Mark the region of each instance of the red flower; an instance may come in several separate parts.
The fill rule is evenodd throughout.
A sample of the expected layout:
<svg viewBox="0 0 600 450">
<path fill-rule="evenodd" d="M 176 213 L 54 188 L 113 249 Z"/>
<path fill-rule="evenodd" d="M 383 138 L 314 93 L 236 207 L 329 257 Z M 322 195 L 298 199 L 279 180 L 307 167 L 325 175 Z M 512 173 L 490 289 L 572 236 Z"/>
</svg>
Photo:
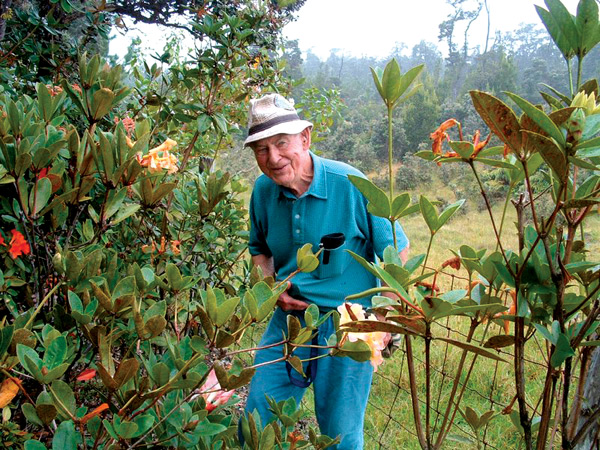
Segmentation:
<svg viewBox="0 0 600 450">
<path fill-rule="evenodd" d="M 96 370 L 89 368 L 84 370 L 75 378 L 79 381 L 87 381 L 93 379 L 96 375 Z"/>
<path fill-rule="evenodd" d="M 30 254 L 30 247 L 28 243 L 20 232 L 15 229 L 10 231 L 13 236 L 9 244 L 10 246 L 9 253 L 13 259 L 15 259 L 22 254 Z"/>
<path fill-rule="evenodd" d="M 37 178 L 38 180 L 43 178 L 47 177 L 48 173 L 50 169 L 51 168 L 48 167 L 44 168 L 38 173 Z"/>
<path fill-rule="evenodd" d="M 0 245 L 6 246 L 6 244 L 2 235 L 1 233 L 0 235 Z"/>
</svg>

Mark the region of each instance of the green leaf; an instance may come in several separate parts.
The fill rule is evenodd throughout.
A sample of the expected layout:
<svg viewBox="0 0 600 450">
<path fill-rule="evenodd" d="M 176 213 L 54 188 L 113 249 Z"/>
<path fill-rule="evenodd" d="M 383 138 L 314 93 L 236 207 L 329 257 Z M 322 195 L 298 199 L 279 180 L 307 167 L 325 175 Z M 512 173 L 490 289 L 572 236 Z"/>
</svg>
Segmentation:
<svg viewBox="0 0 600 450">
<path fill-rule="evenodd" d="M 198 424 L 194 430 L 194 433 L 204 437 L 213 436 L 222 432 L 228 429 L 224 425 L 217 423 L 213 423 L 207 420 L 204 420 Z"/>
<path fill-rule="evenodd" d="M 579 40 L 576 26 L 569 12 L 559 0 L 546 0 L 546 4 L 548 11 L 536 5 L 536 10 L 550 35 L 564 57 L 568 60 L 574 56 Z"/>
<path fill-rule="evenodd" d="M 564 147 L 566 143 L 566 139 L 562 132 L 550 118 L 542 111 L 526 100 L 513 93 L 507 92 L 506 93 L 523 111 L 528 116 L 562 147 Z"/>
<path fill-rule="evenodd" d="M 115 225 L 126 219 L 136 213 L 140 209 L 141 205 L 139 204 L 129 204 L 119 209 L 119 212 L 115 216 L 115 217 L 110 224 Z"/>
<path fill-rule="evenodd" d="M 312 246 L 309 242 L 298 249 L 297 254 L 297 265 L 299 270 L 306 273 L 314 271 L 319 265 L 319 261 L 317 257 L 313 254 L 312 250 Z"/>
<path fill-rule="evenodd" d="M 220 305 L 217 310 L 217 316 L 215 321 L 215 325 L 219 327 L 223 326 L 233 315 L 240 301 L 240 297 L 235 297 L 227 300 Z"/>
<path fill-rule="evenodd" d="M 52 184 L 49 178 L 45 177 L 38 180 L 36 185 L 30 193 L 29 204 L 30 210 L 33 215 L 37 215 L 46 205 L 52 194 Z"/>
<path fill-rule="evenodd" d="M 440 337 L 434 339 L 443 341 L 458 347 L 464 350 L 469 351 L 482 356 L 499 361 L 508 362 L 495 353 L 478 346 L 461 341 L 457 341 L 453 339 Z"/>
<path fill-rule="evenodd" d="M 120 280 L 117 284 L 112 293 L 111 299 L 112 297 L 113 302 L 118 299 L 127 295 L 131 295 L 135 293 L 135 276 L 129 276 Z"/>
<path fill-rule="evenodd" d="M 393 105 L 401 94 L 400 90 L 402 77 L 399 65 L 396 59 L 394 58 L 386 64 L 383 74 L 382 79 L 383 96 L 384 100 L 387 105 Z"/>
<path fill-rule="evenodd" d="M 25 442 L 24 447 L 25 450 L 47 450 L 47 447 L 42 443 L 36 440 L 29 440 Z"/>
<path fill-rule="evenodd" d="M 46 350 L 44 355 L 43 362 L 47 369 L 49 370 L 53 369 L 63 363 L 65 359 L 67 351 L 67 345 L 66 338 L 61 335 L 52 341 Z"/>
<path fill-rule="evenodd" d="M 559 333 L 554 352 L 553 352 L 550 360 L 552 367 L 560 367 L 567 358 L 575 356 L 575 351 L 571 348 L 569 340 L 563 332 Z"/>
<path fill-rule="evenodd" d="M 368 201 L 368 211 L 372 214 L 379 217 L 389 218 L 391 214 L 391 208 L 390 201 L 386 193 L 369 180 L 355 175 L 347 175 L 351 182 L 352 182 Z"/>
<path fill-rule="evenodd" d="M 0 360 L 8 349 L 12 340 L 14 327 L 12 325 L 6 326 L 0 330 Z"/>
<path fill-rule="evenodd" d="M 450 147 L 464 159 L 469 159 L 474 151 L 474 146 L 471 142 L 459 141 L 449 141 Z"/>
<path fill-rule="evenodd" d="M 380 95 L 383 100 L 385 101 L 385 97 L 383 89 L 381 82 L 383 71 L 379 68 L 374 68 L 370 68 L 373 79 L 373 80 Z"/>
<path fill-rule="evenodd" d="M 600 41 L 600 27 L 598 21 L 598 5 L 596 0 L 581 0 L 577 6 L 576 23 L 578 32 L 580 39 L 579 46 L 581 54 L 586 54 Z"/>
<path fill-rule="evenodd" d="M 393 200 L 391 210 L 391 217 L 398 217 L 403 213 L 410 203 L 410 194 L 405 192 L 399 195 Z"/>
<path fill-rule="evenodd" d="M 446 207 L 440 215 L 438 219 L 438 229 L 442 227 L 459 208 L 465 203 L 465 199 L 462 199 Z"/>
<path fill-rule="evenodd" d="M 566 157 L 560 148 L 551 140 L 539 134 L 527 131 L 528 138 L 532 141 L 546 163 L 561 180 L 563 181 L 568 174 L 567 170 Z"/>
<path fill-rule="evenodd" d="M 421 195 L 419 199 L 419 206 L 423 217 L 427 225 L 430 230 L 431 234 L 435 234 L 440 227 L 439 220 L 436 209 L 433 205 L 425 196 Z"/>
<path fill-rule="evenodd" d="M 74 424 L 71 420 L 60 423 L 54 435 L 52 442 L 52 450 L 77 450 L 77 435 Z"/>
</svg>

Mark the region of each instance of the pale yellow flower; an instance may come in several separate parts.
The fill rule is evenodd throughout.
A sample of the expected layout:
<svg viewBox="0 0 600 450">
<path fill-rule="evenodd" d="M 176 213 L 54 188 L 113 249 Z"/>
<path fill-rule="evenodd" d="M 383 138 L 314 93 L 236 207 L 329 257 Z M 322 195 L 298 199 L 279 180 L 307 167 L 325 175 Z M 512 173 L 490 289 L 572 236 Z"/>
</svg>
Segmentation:
<svg viewBox="0 0 600 450">
<path fill-rule="evenodd" d="M 371 348 L 371 355 L 370 362 L 376 372 L 378 368 L 383 362 L 382 351 L 386 346 L 386 342 L 387 332 L 351 332 L 345 333 L 345 335 L 349 341 L 354 342 L 360 340 L 365 342 Z M 378 320 L 374 314 L 367 315 L 360 304 L 349 304 L 352 312 L 356 319 L 357 320 Z M 347 309 L 346 304 L 341 304 L 337 309 L 340 314 L 340 325 L 354 321 Z"/>
<path fill-rule="evenodd" d="M 587 116 L 596 114 L 600 113 L 600 106 L 596 102 L 596 97 L 594 91 L 589 95 L 582 91 L 576 94 L 572 101 L 571 106 L 574 107 L 581 107 Z"/>
</svg>

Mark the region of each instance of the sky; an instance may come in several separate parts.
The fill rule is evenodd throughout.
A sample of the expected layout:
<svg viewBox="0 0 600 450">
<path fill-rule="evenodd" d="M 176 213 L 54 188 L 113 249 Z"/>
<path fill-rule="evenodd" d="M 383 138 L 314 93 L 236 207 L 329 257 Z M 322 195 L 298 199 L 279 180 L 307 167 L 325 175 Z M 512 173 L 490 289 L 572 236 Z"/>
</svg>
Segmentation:
<svg viewBox="0 0 600 450">
<path fill-rule="evenodd" d="M 422 40 L 438 45 L 439 24 L 444 21 L 453 10 L 445 0 L 307 0 L 299 12 L 297 21 L 290 24 L 283 30 L 289 39 L 298 39 L 300 49 L 304 52 L 309 50 L 322 59 L 326 59 L 332 49 L 338 49 L 342 53 L 357 57 L 364 56 L 384 57 L 390 54 L 396 43 L 405 43 L 409 51 Z M 487 0 L 490 16 L 490 38 L 493 39 L 496 29 L 503 32 L 516 30 L 521 23 L 541 23 L 534 5 L 545 7 L 543 0 Z M 469 33 L 469 41 L 484 48 L 487 29 L 487 15 L 484 8 L 472 26 Z M 578 0 L 562 0 L 571 13 L 575 14 Z"/>
<path fill-rule="evenodd" d="M 397 44 L 405 44 L 408 52 L 422 40 L 438 45 L 442 53 L 448 51 L 443 44 L 438 42 L 439 24 L 446 19 L 453 10 L 444 0 L 308 0 L 298 12 L 296 20 L 285 27 L 284 34 L 290 39 L 297 39 L 299 47 L 305 54 L 308 50 L 325 60 L 333 49 L 350 56 L 370 56 L 381 58 L 388 56 Z M 545 7 L 543 0 L 487 0 L 490 16 L 490 39 L 493 39 L 496 29 L 504 32 L 516 30 L 521 23 L 541 23 L 534 6 L 538 5 Z M 142 35 L 142 46 L 146 54 L 160 52 L 167 33 L 156 32 L 156 27 L 145 27 L 146 33 Z M 472 26 L 468 36 L 470 45 L 484 47 L 487 27 L 487 15 L 484 8 L 477 20 Z M 135 31 L 128 32 L 128 37 L 118 36 L 111 41 L 110 52 L 120 57 L 126 53 L 130 38 Z M 578 0 L 561 0 L 571 13 L 575 14 Z"/>
</svg>

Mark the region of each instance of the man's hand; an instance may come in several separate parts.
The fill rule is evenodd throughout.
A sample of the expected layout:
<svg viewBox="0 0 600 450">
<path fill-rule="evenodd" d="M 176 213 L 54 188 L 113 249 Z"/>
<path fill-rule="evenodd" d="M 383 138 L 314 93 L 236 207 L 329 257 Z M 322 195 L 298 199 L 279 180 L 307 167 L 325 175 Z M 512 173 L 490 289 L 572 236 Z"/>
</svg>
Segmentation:
<svg viewBox="0 0 600 450">
<path fill-rule="evenodd" d="M 309 305 L 308 303 L 300 300 L 295 299 L 289 295 L 287 291 L 291 288 L 291 282 L 288 281 L 287 288 L 285 292 L 281 294 L 277 302 L 278 306 L 284 311 L 299 310 L 305 310 Z"/>
</svg>

